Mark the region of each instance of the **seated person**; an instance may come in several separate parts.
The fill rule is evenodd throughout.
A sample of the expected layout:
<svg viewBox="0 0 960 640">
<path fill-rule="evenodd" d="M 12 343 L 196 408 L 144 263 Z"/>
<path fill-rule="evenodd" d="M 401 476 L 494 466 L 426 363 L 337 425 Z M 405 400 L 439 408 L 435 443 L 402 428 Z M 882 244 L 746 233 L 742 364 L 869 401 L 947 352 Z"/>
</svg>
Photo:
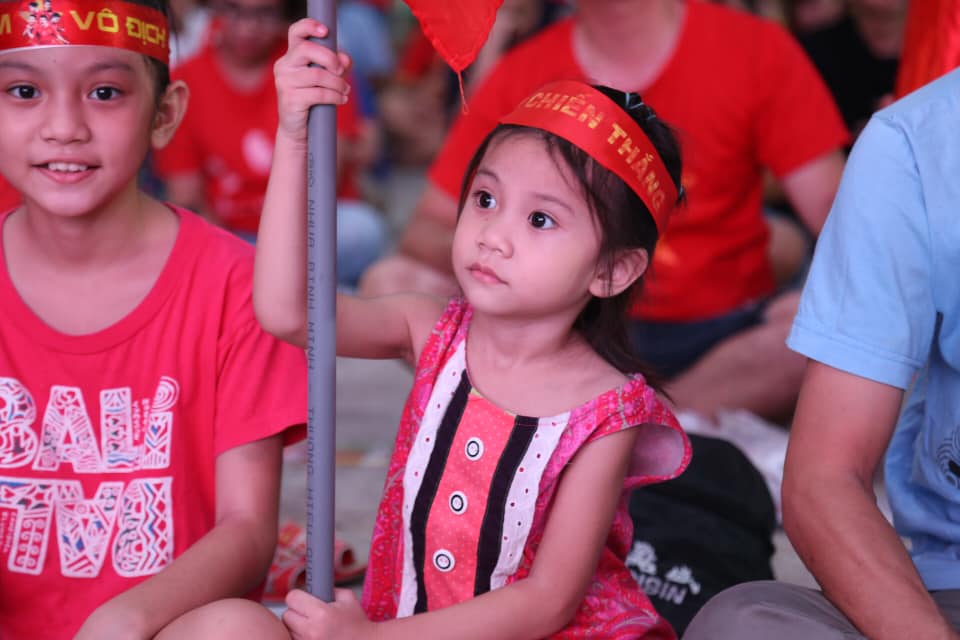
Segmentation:
<svg viewBox="0 0 960 640">
<path fill-rule="evenodd" d="M 840 191 L 821 237 L 790 338 L 790 346 L 810 358 L 791 435 L 783 486 L 783 514 L 786 533 L 824 592 L 773 582 L 747 583 L 719 594 L 699 613 L 684 636 L 686 640 L 761 638 L 784 640 L 871 638 L 960 639 L 960 292 L 955 266 L 960 265 L 960 230 L 956 223 L 960 187 L 953 178 L 960 169 L 960 132 L 953 121 L 960 107 L 960 71 L 955 71 L 874 115 L 854 145 Z M 873 489 L 875 473 L 885 451 L 884 479 L 893 514 L 893 527 L 878 509 Z"/>
<path fill-rule="evenodd" d="M 469 156 L 499 117 L 538 86 L 555 79 L 590 79 L 628 90 L 637 90 L 678 133 L 689 163 L 683 174 L 688 206 L 673 219 L 654 261 L 642 304 L 635 307 L 634 340 L 650 363 L 672 378 L 667 389 L 678 406 L 711 415 L 722 407 L 743 407 L 763 416 L 778 417 L 792 410 L 804 362 L 783 345 L 799 294 L 793 292 L 774 299 L 776 284 L 767 251 L 769 234 L 762 211 L 763 171 L 768 167 L 779 179 L 791 204 L 813 233 L 819 232 L 840 178 L 847 133 L 826 87 L 796 42 L 777 24 L 704 1 L 618 2 L 580 2 L 572 18 L 559 21 L 507 54 L 469 101 L 469 111 L 458 119 L 430 171 L 428 185 L 399 244 L 399 253 L 374 265 L 361 283 L 362 292 L 372 294 L 413 289 L 448 295 L 455 290 L 448 257 L 460 178 Z M 617 142 L 619 153 L 630 153 L 628 142 Z"/>
<path fill-rule="evenodd" d="M 189 109 L 171 144 L 156 155 L 156 172 L 166 183 L 168 200 L 201 213 L 248 240 L 255 238 L 272 160 L 273 134 L 277 127 L 276 92 L 272 72 L 274 63 L 286 50 L 286 28 L 303 10 L 303 3 L 296 0 L 227 0 L 215 5 L 209 43 L 196 56 L 173 71 L 173 78 L 185 81 L 191 90 Z M 361 200 L 355 181 L 357 172 L 364 168 L 354 163 L 362 155 L 364 124 L 357 113 L 356 101 L 350 101 L 338 110 L 338 162 L 337 271 L 340 284 L 353 285 L 365 268 L 381 254 L 386 244 L 386 225 L 381 215 Z"/>
</svg>

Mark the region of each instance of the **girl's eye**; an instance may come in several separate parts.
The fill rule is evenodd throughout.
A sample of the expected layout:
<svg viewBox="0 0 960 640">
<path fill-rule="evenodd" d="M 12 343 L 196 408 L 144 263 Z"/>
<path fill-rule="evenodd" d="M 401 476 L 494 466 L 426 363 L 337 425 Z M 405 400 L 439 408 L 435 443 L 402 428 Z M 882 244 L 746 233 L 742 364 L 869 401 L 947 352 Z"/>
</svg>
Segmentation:
<svg viewBox="0 0 960 640">
<path fill-rule="evenodd" d="M 496 207 L 496 199 L 487 191 L 479 190 L 474 195 L 474 199 L 477 206 L 483 209 L 490 209 Z"/>
<path fill-rule="evenodd" d="M 115 99 L 121 95 L 121 91 L 113 87 L 104 86 L 102 87 L 98 87 L 92 91 L 89 95 L 92 98 L 99 101 L 107 101 Z"/>
<path fill-rule="evenodd" d="M 24 100 L 28 100 L 36 98 L 38 94 L 37 88 L 29 85 L 17 85 L 7 90 L 7 93 L 16 98 Z"/>
<path fill-rule="evenodd" d="M 530 224 L 535 228 L 540 229 L 548 229 L 556 226 L 556 221 L 549 215 L 543 212 L 537 211 L 530 214 L 529 219 Z"/>
</svg>

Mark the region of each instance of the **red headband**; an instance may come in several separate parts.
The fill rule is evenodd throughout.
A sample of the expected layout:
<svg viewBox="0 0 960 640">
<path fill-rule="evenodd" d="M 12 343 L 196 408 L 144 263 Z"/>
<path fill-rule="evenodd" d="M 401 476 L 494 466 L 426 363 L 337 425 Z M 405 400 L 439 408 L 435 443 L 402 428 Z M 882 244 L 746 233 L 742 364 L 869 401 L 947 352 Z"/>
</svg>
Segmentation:
<svg viewBox="0 0 960 640">
<path fill-rule="evenodd" d="M 165 16 L 158 10 L 122 0 L 98 0 L 94 2 L 82 0 L 24 0 L 20 2 L 0 2 L 0 51 L 19 49 L 38 46 L 89 45 L 104 46 L 123 49 L 150 56 L 165 64 L 169 63 L 168 25 Z"/>
<path fill-rule="evenodd" d="M 677 201 L 678 192 L 657 151 L 637 123 L 611 99 L 591 86 L 576 81 L 561 81 L 546 84 L 499 121 L 503 124 L 512 124 L 540 129 L 554 134 L 577 146 L 600 164 L 617 175 L 639 196 L 653 216 L 658 232 L 662 235 L 666 228 L 669 216 Z"/>
</svg>

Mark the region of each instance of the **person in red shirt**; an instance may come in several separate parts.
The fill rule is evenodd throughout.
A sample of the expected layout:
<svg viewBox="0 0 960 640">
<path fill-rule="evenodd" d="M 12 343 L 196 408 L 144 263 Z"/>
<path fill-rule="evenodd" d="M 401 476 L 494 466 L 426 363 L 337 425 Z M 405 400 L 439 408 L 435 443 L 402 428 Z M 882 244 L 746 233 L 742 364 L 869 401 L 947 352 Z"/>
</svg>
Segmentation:
<svg viewBox="0 0 960 640">
<path fill-rule="evenodd" d="M 457 120 L 430 170 L 428 184 L 399 243 L 399 253 L 376 264 L 366 274 L 360 290 L 368 294 L 414 289 L 449 294 L 454 290 L 449 261 L 450 240 L 456 213 L 455 196 L 467 159 L 498 118 L 534 88 L 554 79 L 586 79 L 638 92 L 677 130 L 687 162 L 683 181 L 689 203 L 672 221 L 658 249 L 642 303 L 634 309 L 636 346 L 671 379 L 667 389 L 678 406 L 711 415 L 723 407 L 743 407 L 765 416 L 781 416 L 794 405 L 804 362 L 783 345 L 797 302 L 797 292 L 774 297 L 776 285 L 768 252 L 769 232 L 761 209 L 765 168 L 777 176 L 792 206 L 813 233 L 820 231 L 844 167 L 842 149 L 849 136 L 826 87 L 800 48 L 783 28 L 769 21 L 698 0 L 601 0 L 579 3 L 573 18 L 561 21 L 506 55 L 469 101 L 469 111 Z"/>
<path fill-rule="evenodd" d="M 175 69 L 172 78 L 185 81 L 191 92 L 188 112 L 170 145 L 156 154 L 155 170 L 165 184 L 168 200 L 196 211 L 248 240 L 255 239 L 272 159 L 277 121 L 276 92 L 272 77 L 273 65 L 286 49 L 286 27 L 304 9 L 302 0 L 231 0 L 215 5 L 212 29 L 208 44 L 194 57 Z M 381 214 L 361 200 L 356 174 L 372 157 L 366 121 L 360 116 L 355 99 L 338 108 L 338 173 L 337 268 L 339 282 L 354 285 L 365 268 L 380 256 L 386 244 L 386 225 Z"/>
<path fill-rule="evenodd" d="M 187 88 L 169 80 L 168 8 L 164 0 L 110 3 L 113 24 L 138 25 L 139 31 L 102 29 L 89 2 L 53 0 L 67 44 L 34 47 L 24 29 L 29 0 L 0 3 L 0 23 L 15 26 L 0 39 L 0 171 L 22 198 L 22 206 L 0 212 L 0 538 L 0 637 L 88 640 L 128 638 L 260 637 L 279 626 L 276 616 L 255 601 L 275 550 L 282 447 L 302 435 L 306 412 L 306 364 L 303 352 L 280 342 L 260 329 L 252 309 L 253 247 L 188 211 L 157 201 L 137 188 L 137 174 L 148 150 L 168 143 L 186 108 Z M 220 602 L 247 594 L 228 621 L 216 618 Z M 339 70 L 322 76 L 339 98 L 346 89 Z M 196 628 L 209 618 L 217 621 L 216 634 Z"/>
</svg>

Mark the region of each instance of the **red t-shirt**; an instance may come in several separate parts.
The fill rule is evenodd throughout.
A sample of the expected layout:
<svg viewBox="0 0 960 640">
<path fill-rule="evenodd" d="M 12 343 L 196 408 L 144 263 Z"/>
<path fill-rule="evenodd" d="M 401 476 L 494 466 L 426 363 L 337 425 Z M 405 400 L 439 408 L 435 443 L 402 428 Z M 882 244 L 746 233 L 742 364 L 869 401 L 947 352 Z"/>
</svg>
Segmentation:
<svg viewBox="0 0 960 640">
<path fill-rule="evenodd" d="M 70 639 L 96 606 L 163 569 L 214 526 L 215 510 L 215 459 L 221 452 L 286 430 L 289 437 L 299 437 L 306 414 L 306 370 L 304 352 L 265 334 L 254 318 L 251 302 L 253 247 L 180 209 L 180 229 L 174 248 L 153 289 L 134 311 L 107 329 L 89 335 L 69 336 L 52 329 L 34 314 L 20 298 L 0 261 L 0 428 L 0 638 Z"/>
<path fill-rule="evenodd" d="M 212 44 L 173 71 L 173 78 L 185 81 L 191 91 L 186 115 L 170 144 L 156 155 L 156 171 L 161 178 L 168 178 L 177 174 L 201 172 L 204 179 L 207 202 L 211 212 L 229 229 L 256 234 L 269 175 L 278 120 L 276 89 L 272 72 L 273 63 L 286 51 L 285 43 L 277 49 L 266 68 L 260 85 L 250 91 L 240 92 L 227 82 Z M 338 109 L 337 126 L 338 135 L 350 138 L 359 134 L 360 121 L 355 99 Z M 357 197 L 358 191 L 352 172 L 344 170 L 338 182 L 338 197 Z"/>
<path fill-rule="evenodd" d="M 845 144 L 849 137 L 835 104 L 817 72 L 793 38 L 778 24 L 713 4 L 694 0 L 686 3 L 686 17 L 676 49 L 658 77 L 642 91 L 643 98 L 677 131 L 682 147 L 687 205 L 675 213 L 657 251 L 636 312 L 648 319 L 671 321 L 700 319 L 718 315 L 772 292 L 775 285 L 767 254 L 768 234 L 762 215 L 763 167 L 780 177 Z M 545 82 L 562 79 L 587 80 L 572 51 L 573 21 L 567 18 L 509 52 L 469 102 L 469 113 L 459 117 L 428 174 L 433 184 L 456 198 L 468 161 L 485 135 L 495 126 L 497 119 Z"/>
<path fill-rule="evenodd" d="M 0 175 L 0 213 L 4 213 L 20 204 L 21 200 L 20 194 Z"/>
</svg>

